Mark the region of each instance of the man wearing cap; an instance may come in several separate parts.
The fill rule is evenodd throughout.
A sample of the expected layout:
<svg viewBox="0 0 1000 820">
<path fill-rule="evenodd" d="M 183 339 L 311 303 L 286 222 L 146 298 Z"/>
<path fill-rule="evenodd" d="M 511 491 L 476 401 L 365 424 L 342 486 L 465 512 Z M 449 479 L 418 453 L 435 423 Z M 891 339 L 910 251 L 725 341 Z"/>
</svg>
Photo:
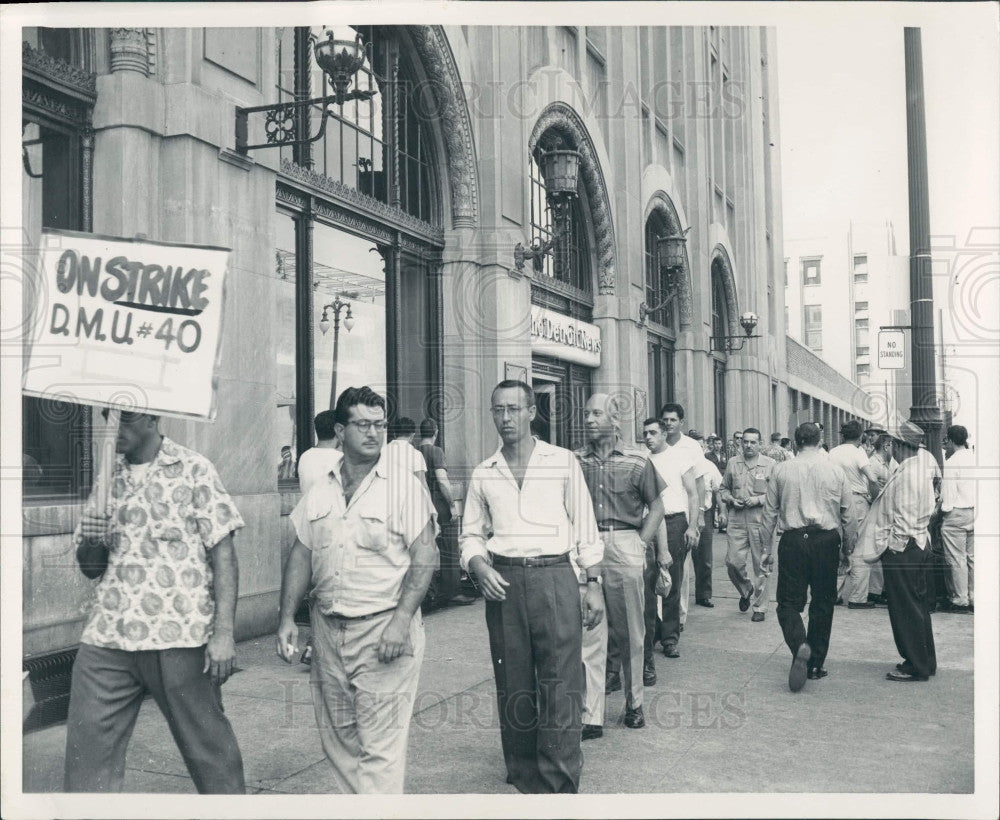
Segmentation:
<svg viewBox="0 0 1000 820">
<path fill-rule="evenodd" d="M 382 444 L 386 427 L 384 398 L 368 387 L 349 387 L 339 395 L 335 410 L 336 434 L 343 447 L 326 484 L 318 484 L 300 500 L 290 516 L 297 538 L 283 569 L 276 651 L 285 662 L 292 662 L 298 630 L 293 617 L 308 587 L 312 587 L 310 618 L 314 645 L 310 680 L 321 745 L 331 765 L 335 785 L 343 794 L 402 793 L 404 785 L 407 739 L 424 651 L 424 628 L 419 608 L 438 562 L 435 513 L 425 483 L 388 454 Z"/>
<path fill-rule="evenodd" d="M 976 462 L 968 446 L 968 430 L 962 425 L 953 425 L 948 428 L 944 446 L 947 457 L 941 487 L 941 507 L 942 517 L 941 532 L 947 564 L 950 573 L 952 598 L 946 612 L 967 613 L 973 611 L 975 489 L 972 474 Z"/>
<path fill-rule="evenodd" d="M 475 576 L 486 600 L 486 617 L 496 688 L 502 747 L 510 783 L 523 793 L 577 793 L 582 767 L 582 734 L 581 707 L 585 684 L 582 649 L 582 629 L 594 629 L 604 616 L 601 563 L 605 553 L 581 466 L 572 452 L 531 436 L 531 424 L 536 414 L 533 390 L 524 381 L 504 380 L 491 392 L 490 409 L 502 445 L 473 471 L 467 495 L 460 541 L 462 566 Z M 582 598 L 569 556 L 573 552 L 576 565 L 585 572 L 587 589 Z"/>
<path fill-rule="evenodd" d="M 851 514 L 855 522 L 853 529 L 855 534 L 868 511 L 869 482 L 877 480 L 876 474 L 870 467 L 869 460 L 862 446 L 862 427 L 859 421 L 850 420 L 841 427 L 841 437 L 844 442 L 830 450 L 829 458 L 843 470 L 848 481 L 852 499 Z M 849 564 L 839 586 L 850 590 L 847 604 L 850 609 L 865 609 L 875 607 L 875 602 L 869 600 L 870 567 L 855 551 L 855 542 L 842 533 L 842 560 Z M 838 588 L 838 595 L 842 594 Z"/>
<path fill-rule="evenodd" d="M 646 726 L 643 710 L 644 686 L 655 685 L 656 675 L 651 646 L 647 655 L 645 647 L 649 608 L 647 585 L 656 565 L 656 557 L 649 546 L 664 515 L 660 495 L 666 486 L 643 451 L 624 442 L 620 434 L 620 411 L 615 398 L 607 394 L 595 394 L 589 398 L 584 410 L 584 424 L 588 444 L 575 451 L 588 487 L 604 546 L 603 573 L 609 632 L 621 664 L 626 693 L 625 727 L 635 729 Z"/>
<path fill-rule="evenodd" d="M 766 497 L 761 527 L 765 544 L 770 544 L 776 526 L 782 534 L 778 546 L 777 617 L 793 659 L 788 678 L 790 691 L 799 691 L 807 679 L 821 679 L 828 674 L 823 667 L 828 650 L 835 604 L 841 528 L 853 537 L 853 520 L 849 513 L 851 499 L 846 478 L 840 467 L 830 461 L 820 448 L 820 431 L 816 423 L 806 422 L 795 430 L 796 457 L 775 466 L 766 488 Z M 808 632 L 800 615 L 806 606 L 807 593 L 810 598 Z"/>
<path fill-rule="evenodd" d="M 151 694 L 162 712 L 200 794 L 245 793 L 242 757 L 232 728 L 223 711 L 220 687 L 232 673 L 235 654 L 234 629 L 239 574 L 232 534 L 245 525 L 239 512 L 224 488 L 211 461 L 160 434 L 158 416 L 122 411 L 116 446 L 118 455 L 108 488 L 96 487 L 76 532 L 77 560 L 87 578 L 101 578 L 73 667 L 66 738 L 65 785 L 66 792 L 119 792 L 123 787 L 127 747 L 144 695 Z M 96 510 L 95 502 L 109 489 L 109 508 Z"/>
<path fill-rule="evenodd" d="M 900 466 L 889 478 L 865 522 L 865 529 L 873 532 L 875 556 L 880 553 L 893 638 L 903 661 L 885 676 L 889 680 L 899 682 L 921 682 L 936 674 L 936 654 L 931 622 L 930 606 L 934 596 L 926 566 L 931 559 L 928 526 L 936 505 L 934 486 L 935 477 L 940 474 L 933 457 L 922 447 L 923 431 L 909 421 L 902 421 L 890 433 L 893 439 L 893 453 Z"/>
<path fill-rule="evenodd" d="M 761 433 L 755 428 L 746 428 L 742 435 L 742 454 L 729 460 L 719 496 L 728 509 L 728 523 L 729 545 L 726 561 L 729 578 L 740 594 L 739 609 L 743 613 L 753 604 L 752 622 L 761 622 L 765 620 L 771 564 L 771 536 L 764 537 L 762 526 L 763 509 L 768 480 L 775 465 L 774 461 L 760 453 Z M 748 574 L 748 561 L 752 576 Z"/>
</svg>

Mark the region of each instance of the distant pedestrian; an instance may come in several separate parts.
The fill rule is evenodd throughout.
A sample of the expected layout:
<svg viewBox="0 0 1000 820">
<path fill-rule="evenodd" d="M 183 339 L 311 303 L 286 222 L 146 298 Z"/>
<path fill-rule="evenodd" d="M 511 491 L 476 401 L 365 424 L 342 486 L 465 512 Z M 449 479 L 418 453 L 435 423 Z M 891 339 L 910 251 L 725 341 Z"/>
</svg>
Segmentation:
<svg viewBox="0 0 1000 820">
<path fill-rule="evenodd" d="M 830 450 L 829 458 L 844 471 L 851 493 L 851 514 L 855 521 L 852 531 L 856 534 L 869 509 L 869 485 L 877 479 L 876 471 L 870 466 L 870 461 L 862 446 L 862 426 L 857 420 L 850 420 L 840 428 L 842 443 Z M 847 606 L 851 609 L 865 609 L 874 607 L 877 603 L 869 599 L 871 568 L 855 550 L 855 541 L 842 532 L 842 561 L 843 573 L 839 576 L 838 597 L 847 597 Z"/>
<path fill-rule="evenodd" d="M 421 423 L 418 449 L 425 461 L 427 483 L 437 515 L 440 532 L 437 539 L 440 556 L 440 582 L 437 586 L 434 603 L 441 606 L 473 604 L 477 598 L 462 594 L 459 588 L 460 574 L 457 525 L 453 515 L 454 493 L 448 475 L 444 451 L 437 445 L 438 425 L 434 419 L 425 418 Z"/>
<path fill-rule="evenodd" d="M 223 712 L 220 686 L 231 676 L 235 657 L 234 628 L 239 570 L 232 535 L 245 524 L 209 459 L 160 434 L 157 415 L 122 411 L 107 511 L 85 506 L 76 534 L 77 560 L 87 578 L 98 578 L 96 601 L 85 626 L 73 668 L 66 736 L 65 785 L 66 792 L 120 792 L 123 787 L 128 742 L 145 695 L 152 695 L 164 716 L 199 794 L 245 793 L 243 761 L 231 724 Z M 95 498 L 105 491 L 97 486 Z"/>
<path fill-rule="evenodd" d="M 701 527 L 698 546 L 693 549 L 689 555 L 694 575 L 695 601 L 697 605 L 713 608 L 712 597 L 713 540 L 717 515 L 721 501 L 720 494 L 722 483 L 722 475 L 713 462 L 707 458 L 707 444 L 697 431 L 689 431 L 689 437 L 701 444 L 705 452 L 705 457 L 700 469 L 704 484 L 704 492 L 702 506 L 703 523 Z M 686 604 L 684 591 L 680 599 Z"/>
<path fill-rule="evenodd" d="M 663 524 L 657 535 L 660 554 L 664 539 L 672 562 L 669 568 L 671 586 L 669 594 L 662 598 L 662 619 L 657 630 L 655 606 L 647 615 L 647 651 L 651 659 L 653 642 L 659 640 L 666 658 L 679 658 L 680 616 L 680 602 L 687 554 L 699 544 L 702 522 L 701 505 L 704 495 L 703 454 L 698 443 L 681 432 L 685 409 L 678 403 L 667 403 L 660 410 L 660 434 L 652 424 L 645 424 L 643 430 L 645 443 L 650 450 L 650 458 L 666 485 L 662 495 L 664 510 Z M 655 600 L 655 576 L 647 580 L 647 597 L 651 605 Z"/>
<path fill-rule="evenodd" d="M 858 546 L 864 556 L 881 556 L 890 622 L 896 647 L 903 660 L 885 676 L 889 680 L 899 682 L 924 682 L 936 672 L 936 653 L 930 614 L 934 594 L 927 569 L 931 556 L 928 526 L 935 507 L 934 481 L 939 472 L 936 462 L 921 446 L 924 431 L 908 421 L 903 421 L 892 431 L 894 457 L 901 465 L 890 477 L 863 524 Z"/>
<path fill-rule="evenodd" d="M 951 595 L 950 604 L 944 611 L 963 613 L 972 612 L 974 607 L 974 539 L 975 495 L 974 472 L 976 464 L 972 452 L 968 447 L 968 430 L 962 425 L 953 425 L 948 428 L 943 447 L 947 455 L 941 487 L 941 506 L 942 518 L 941 531 L 947 567 L 949 571 Z"/>
<path fill-rule="evenodd" d="M 791 439 L 784 436 L 780 441 L 780 445 L 786 454 L 786 460 L 794 457 L 795 455 Z"/>
<path fill-rule="evenodd" d="M 776 463 L 780 463 L 786 460 L 790 457 L 786 449 L 781 446 L 782 436 L 780 432 L 773 432 L 770 437 L 770 443 L 761 449 L 761 453 L 770 458 Z"/>
<path fill-rule="evenodd" d="M 326 484 L 331 480 L 330 473 L 343 457 L 339 451 L 336 435 L 335 413 L 331 410 L 324 410 L 317 414 L 314 420 L 314 425 L 317 441 L 316 445 L 306 450 L 299 459 L 298 468 L 299 487 L 305 496 L 316 483 Z"/>
<path fill-rule="evenodd" d="M 297 632 L 293 617 L 307 589 L 312 588 L 311 622 L 314 647 L 310 681 L 320 740 L 339 792 L 368 794 L 401 793 L 404 787 L 407 739 L 424 651 L 424 629 L 419 607 L 437 563 L 435 512 L 424 483 L 387 454 L 382 444 L 386 427 L 384 399 L 367 386 L 342 391 L 335 407 L 336 431 L 343 447 L 328 484 L 318 484 L 297 505 L 290 516 L 297 538 L 283 569 L 276 653 L 287 662 L 292 662 Z"/>
<path fill-rule="evenodd" d="M 851 533 L 850 494 L 844 472 L 819 450 L 819 427 L 808 421 L 795 430 L 797 457 L 775 466 L 767 485 L 763 521 L 764 543 L 770 545 L 776 525 L 781 532 L 778 549 L 777 617 L 793 659 L 788 678 L 789 689 L 799 691 L 807 679 L 820 679 L 827 675 L 824 665 L 828 650 L 835 604 L 841 526 Z M 808 594 L 810 599 L 808 632 L 801 619 Z"/>
<path fill-rule="evenodd" d="M 729 545 L 726 561 L 729 578 L 740 594 L 738 606 L 741 613 L 753 606 L 752 622 L 765 621 L 771 565 L 771 538 L 770 533 L 765 534 L 762 524 L 767 484 L 776 462 L 760 453 L 761 433 L 755 428 L 748 428 L 742 432 L 742 454 L 729 460 L 722 482 L 720 498 L 727 508 Z"/>
<path fill-rule="evenodd" d="M 595 628 L 604 616 L 601 565 L 604 551 L 583 473 L 573 453 L 531 436 L 531 423 L 537 413 L 531 387 L 522 381 L 504 380 L 492 392 L 490 410 L 502 443 L 498 450 L 474 469 L 466 499 L 461 537 L 462 565 L 476 578 L 486 600 L 486 618 L 496 686 L 501 739 L 509 782 L 523 793 L 577 793 L 583 760 L 581 709 L 584 692 L 582 631 Z M 586 575 L 587 589 L 582 602 L 569 553 Z"/>
<path fill-rule="evenodd" d="M 604 548 L 602 567 L 608 626 L 621 664 L 626 693 L 624 726 L 634 729 L 645 727 L 643 707 L 644 686 L 656 685 L 656 674 L 651 650 L 647 659 L 645 651 L 647 601 L 646 578 L 657 560 L 648 544 L 652 542 L 663 517 L 663 503 L 659 497 L 665 486 L 644 452 L 624 442 L 620 434 L 620 412 L 614 398 L 606 394 L 595 394 L 589 398 L 584 410 L 584 428 L 588 443 L 576 451 L 591 497 Z"/>
<path fill-rule="evenodd" d="M 279 482 L 293 480 L 296 475 L 296 469 L 292 447 L 288 445 L 281 446 L 281 458 L 278 467 L 278 472 L 277 476 Z"/>
<path fill-rule="evenodd" d="M 426 475 L 427 465 L 425 460 L 413 443 L 417 430 L 415 422 L 407 417 L 400 417 L 395 422 L 390 424 L 389 430 L 390 440 L 385 446 L 387 456 L 397 462 L 406 471 L 411 472 L 426 483 Z"/>
</svg>

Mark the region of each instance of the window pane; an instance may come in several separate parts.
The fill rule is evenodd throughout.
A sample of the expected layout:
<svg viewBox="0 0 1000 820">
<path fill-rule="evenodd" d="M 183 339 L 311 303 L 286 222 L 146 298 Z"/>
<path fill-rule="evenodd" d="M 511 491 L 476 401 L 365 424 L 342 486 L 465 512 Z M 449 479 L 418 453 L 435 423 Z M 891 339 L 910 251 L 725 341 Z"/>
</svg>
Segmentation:
<svg viewBox="0 0 1000 820">
<path fill-rule="evenodd" d="M 313 273 L 315 288 L 313 295 L 314 345 L 313 373 L 315 394 L 312 415 L 335 404 L 331 389 L 335 370 L 337 395 L 349 386 L 368 385 L 385 396 L 386 386 L 386 338 L 384 261 L 374 244 L 332 227 L 317 223 L 313 231 L 314 253 Z M 349 305 L 353 326 L 348 330 L 346 323 L 348 309 L 344 305 L 337 316 L 332 308 L 327 310 L 328 329 L 324 335 L 321 325 L 324 305 L 333 305 L 338 298 Z"/>
</svg>

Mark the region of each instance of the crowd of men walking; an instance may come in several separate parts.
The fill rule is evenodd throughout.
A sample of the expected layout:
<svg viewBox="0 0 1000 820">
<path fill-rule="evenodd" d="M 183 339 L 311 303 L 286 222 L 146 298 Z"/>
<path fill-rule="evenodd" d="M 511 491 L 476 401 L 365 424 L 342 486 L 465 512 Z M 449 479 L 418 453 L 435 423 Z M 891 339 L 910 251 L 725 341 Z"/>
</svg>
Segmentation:
<svg viewBox="0 0 1000 820">
<path fill-rule="evenodd" d="M 684 408 L 671 402 L 642 424 L 644 450 L 625 440 L 620 404 L 612 394 L 594 394 L 581 411 L 586 444 L 572 452 L 532 435 L 536 408 L 529 384 L 502 380 L 489 396 L 489 411 L 501 443 L 471 474 L 459 531 L 455 495 L 433 420 L 397 419 L 388 445 L 385 399 L 368 387 L 349 387 L 315 422 L 318 443 L 297 464 L 303 495 L 290 517 L 297 537 L 283 569 L 276 651 L 289 664 L 298 657 L 296 612 L 307 595 L 311 614 L 310 671 L 318 733 L 338 788 L 347 793 L 403 792 L 407 738 L 425 645 L 422 612 L 431 588 L 437 605 L 473 603 L 458 583 L 463 569 L 482 591 L 507 781 L 525 794 L 577 792 L 583 760 L 581 743 L 603 737 L 606 692 L 625 688 L 624 727 L 642 730 L 644 689 L 657 684 L 654 651 L 679 659 L 692 577 L 696 605 L 712 608 L 712 539 L 717 528 L 728 533 L 727 573 L 753 623 L 765 622 L 777 540 L 777 618 L 792 656 L 787 685 L 794 691 L 823 678 L 838 590 L 852 609 L 886 604 L 901 662 L 886 677 L 894 682 L 925 682 L 937 671 L 930 614 L 935 604 L 930 541 L 931 519 L 940 518 L 952 612 L 972 611 L 974 490 L 965 428 L 949 427 L 944 474 L 921 444 L 923 431 L 905 421 L 892 431 L 864 431 L 853 421 L 840 430 L 843 443 L 826 453 L 819 424 L 801 424 L 791 443 L 776 433 L 764 448 L 760 431 L 748 426 L 727 443 L 684 429 Z M 232 534 L 244 523 L 209 461 L 160 435 L 156 416 L 123 413 L 108 508 L 88 504 L 77 534 L 77 559 L 87 576 L 102 579 L 74 669 L 67 735 L 66 790 L 111 792 L 122 788 L 126 748 L 143 694 L 151 691 L 165 717 L 200 793 L 241 792 L 245 789 L 239 746 L 222 708 L 220 687 L 233 669 L 237 574 Z"/>
</svg>

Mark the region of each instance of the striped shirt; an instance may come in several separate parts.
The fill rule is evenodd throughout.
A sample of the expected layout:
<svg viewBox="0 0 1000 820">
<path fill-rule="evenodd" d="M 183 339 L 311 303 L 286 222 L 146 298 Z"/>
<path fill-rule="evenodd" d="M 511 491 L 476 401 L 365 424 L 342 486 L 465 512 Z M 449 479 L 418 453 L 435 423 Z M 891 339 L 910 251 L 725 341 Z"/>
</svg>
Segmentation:
<svg viewBox="0 0 1000 820">
<path fill-rule="evenodd" d="M 642 524 L 645 508 L 652 504 L 664 489 L 665 485 L 644 451 L 626 444 L 621 438 L 617 438 L 614 449 L 605 459 L 601 459 L 589 444 L 575 451 L 592 498 L 594 511 L 599 526 L 620 529 L 630 528 L 638 530 Z"/>
</svg>

